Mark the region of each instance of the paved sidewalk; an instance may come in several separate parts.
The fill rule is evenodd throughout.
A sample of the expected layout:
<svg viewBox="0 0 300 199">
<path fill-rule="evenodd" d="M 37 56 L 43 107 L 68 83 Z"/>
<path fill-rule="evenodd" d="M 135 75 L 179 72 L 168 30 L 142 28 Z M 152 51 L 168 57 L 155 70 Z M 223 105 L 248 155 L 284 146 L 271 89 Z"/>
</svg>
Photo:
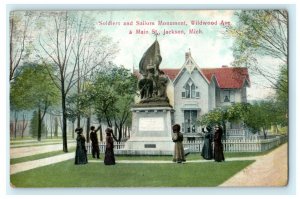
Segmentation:
<svg viewBox="0 0 300 199">
<path fill-rule="evenodd" d="M 25 162 L 10 165 L 10 174 L 15 174 L 20 172 L 25 171 L 44 166 L 61 162 L 66 160 L 73 159 L 75 156 L 75 152 L 70 152 L 72 153 L 63 154 L 41 159 Z M 117 164 L 121 163 L 132 164 L 140 163 L 145 164 L 173 164 L 175 163 L 170 160 L 116 160 Z M 254 160 L 258 158 L 256 157 L 248 157 L 246 158 L 242 157 L 240 158 L 227 158 L 226 161 L 248 160 Z M 183 164 L 190 163 L 211 162 L 214 160 L 190 160 Z M 87 162 L 92 163 L 103 163 L 103 159 L 98 160 L 94 159 L 96 160 L 90 160 Z"/>
<path fill-rule="evenodd" d="M 22 147 L 16 148 L 10 148 L 10 157 L 11 159 L 35 155 L 37 154 L 50 152 L 55 151 L 62 150 L 62 145 L 61 143 L 59 144 L 48 145 L 42 146 Z M 76 143 L 74 142 L 72 143 L 68 143 L 68 147 L 71 147 L 76 145 Z"/>
<path fill-rule="evenodd" d="M 226 187 L 230 187 L 243 186 L 247 187 L 266 186 L 283 186 L 287 185 L 288 179 L 288 155 L 287 142 L 270 153 L 261 157 L 257 159 L 257 161 L 247 167 L 232 177 L 219 186 Z"/>
<path fill-rule="evenodd" d="M 37 139 L 25 139 L 17 140 L 11 139 L 10 142 L 11 143 L 15 144 L 22 143 L 34 142 L 38 142 Z M 62 139 L 60 138 L 53 138 L 51 139 L 42 139 L 42 142 L 53 141 L 62 141 Z"/>
<path fill-rule="evenodd" d="M 137 164 L 135 163 L 152 164 L 158 164 L 156 163 L 162 164 L 166 163 L 170 164 L 174 164 L 174 161 L 173 163 L 170 157 L 170 160 L 116 160 L 116 163 L 129 163 Z M 226 162 L 232 161 L 245 160 L 256 160 L 258 156 L 254 157 L 248 157 L 232 158 L 228 158 L 227 157 Z M 182 164 L 191 163 L 197 163 L 210 162 L 214 162 L 214 160 L 190 160 L 185 162 Z M 98 160 L 94 159 L 96 160 L 89 160 L 89 163 L 94 163 L 103 162 L 103 159 Z M 221 162 L 220 164 L 222 164 Z"/>
<path fill-rule="evenodd" d="M 32 143 L 24 143 L 12 144 L 10 145 L 10 149 L 14 148 L 27 147 L 27 146 L 29 147 L 33 146 L 31 147 L 38 146 L 43 146 L 57 144 L 61 144 L 62 146 L 62 142 L 60 141 L 55 141 L 51 142 L 44 142 L 38 143 L 40 142 Z M 71 141 L 70 143 L 72 143 Z"/>
<path fill-rule="evenodd" d="M 50 157 L 36 160 L 25 162 L 10 165 L 10 173 L 11 175 L 14 174 L 24 171 L 30 170 L 32 169 L 57 163 L 74 158 L 75 157 L 75 153 L 73 152 L 69 152 L 71 153 L 68 153 L 60 155 Z"/>
</svg>

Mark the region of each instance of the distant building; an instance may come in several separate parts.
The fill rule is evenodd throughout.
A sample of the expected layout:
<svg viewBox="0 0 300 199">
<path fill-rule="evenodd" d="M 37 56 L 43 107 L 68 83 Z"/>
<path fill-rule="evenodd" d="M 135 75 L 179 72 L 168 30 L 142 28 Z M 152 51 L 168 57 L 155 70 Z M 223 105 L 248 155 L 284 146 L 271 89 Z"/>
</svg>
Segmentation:
<svg viewBox="0 0 300 199">
<path fill-rule="evenodd" d="M 174 123 L 181 124 L 184 135 L 188 140 L 192 140 L 200 136 L 201 127 L 196 127 L 196 120 L 204 114 L 217 107 L 226 106 L 239 102 L 247 102 L 247 89 L 250 85 L 250 80 L 247 68 L 223 66 L 219 68 L 200 68 L 191 56 L 191 52 L 187 52 L 185 55 L 185 61 L 182 67 L 178 69 L 160 69 L 169 77 L 170 82 L 167 88 L 167 93 L 171 104 L 175 110 L 174 115 Z M 234 129 L 241 129 L 240 124 L 229 124 L 229 128 Z M 133 71 L 138 75 L 138 71 Z"/>
</svg>

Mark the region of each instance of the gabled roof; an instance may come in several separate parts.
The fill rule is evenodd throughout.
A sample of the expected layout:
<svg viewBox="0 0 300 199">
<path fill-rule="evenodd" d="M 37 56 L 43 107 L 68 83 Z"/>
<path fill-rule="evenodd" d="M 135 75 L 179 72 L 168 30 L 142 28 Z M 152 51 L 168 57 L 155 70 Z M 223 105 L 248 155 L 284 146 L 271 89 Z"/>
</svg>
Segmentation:
<svg viewBox="0 0 300 199">
<path fill-rule="evenodd" d="M 186 53 L 186 57 L 185 61 L 183 65 L 179 71 L 176 77 L 174 78 L 173 83 L 176 84 L 177 80 L 181 78 L 181 76 L 186 70 L 190 71 L 191 74 L 191 71 L 195 70 L 199 72 L 199 74 L 203 77 L 205 81 L 209 84 L 210 81 L 207 78 L 202 72 L 200 68 L 194 60 L 191 55 L 191 52 L 187 52 L 189 53 Z"/>
<path fill-rule="evenodd" d="M 224 67 L 220 68 L 200 68 L 203 73 L 207 78 L 207 79 L 211 80 L 212 76 L 214 75 L 217 81 L 219 87 L 223 89 L 228 88 L 234 89 L 243 87 L 245 80 L 250 86 L 250 80 L 247 68 L 237 67 Z"/>
<path fill-rule="evenodd" d="M 161 69 L 169 78 L 170 80 L 174 81 L 174 80 L 180 71 L 180 69 Z"/>
<path fill-rule="evenodd" d="M 212 77 L 214 76 L 218 85 L 221 89 L 234 89 L 241 88 L 244 86 L 245 80 L 250 86 L 250 80 L 247 68 L 237 67 L 224 67 L 220 68 L 200 68 L 201 73 L 202 73 L 209 82 L 212 81 Z M 161 69 L 169 78 L 173 82 L 179 73 L 180 73 L 181 69 L 167 68 L 163 69 Z M 141 74 L 139 74 L 138 70 L 134 70 L 133 74 L 139 78 L 141 78 Z"/>
</svg>

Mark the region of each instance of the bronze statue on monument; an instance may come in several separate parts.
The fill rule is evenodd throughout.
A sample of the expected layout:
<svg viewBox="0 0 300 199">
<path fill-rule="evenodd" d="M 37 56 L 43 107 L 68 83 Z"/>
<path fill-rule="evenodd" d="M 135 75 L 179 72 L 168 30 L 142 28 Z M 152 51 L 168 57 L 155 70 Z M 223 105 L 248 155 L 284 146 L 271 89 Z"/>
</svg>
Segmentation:
<svg viewBox="0 0 300 199">
<path fill-rule="evenodd" d="M 151 106 L 170 106 L 168 96 L 167 98 L 166 90 L 169 80 L 162 70 L 159 69 L 159 66 L 162 60 L 160 53 L 160 47 L 157 38 L 152 45 L 147 49 L 140 61 L 139 66 L 139 72 L 143 77 L 138 81 L 138 88 L 140 93 L 141 101 L 136 105 Z"/>
</svg>

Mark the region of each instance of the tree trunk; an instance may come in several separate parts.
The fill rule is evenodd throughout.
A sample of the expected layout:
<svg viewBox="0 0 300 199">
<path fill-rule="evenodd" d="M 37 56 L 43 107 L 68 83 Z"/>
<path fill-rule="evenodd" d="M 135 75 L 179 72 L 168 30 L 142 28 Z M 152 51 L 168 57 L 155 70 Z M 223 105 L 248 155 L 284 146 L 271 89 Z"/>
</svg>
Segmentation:
<svg viewBox="0 0 300 199">
<path fill-rule="evenodd" d="M 113 132 L 112 136 L 115 141 L 118 141 L 118 139 L 116 135 L 117 135 L 118 131 L 116 125 L 112 128 L 114 129 Z"/>
<path fill-rule="evenodd" d="M 75 127 L 75 121 L 76 120 L 72 121 L 72 137 L 74 140 L 75 135 L 74 137 Z"/>
<path fill-rule="evenodd" d="M 16 140 L 17 134 L 17 128 L 18 118 L 17 111 L 15 111 L 14 115 L 15 119 L 14 117 L 15 121 L 14 126 L 14 137 Z"/>
<path fill-rule="evenodd" d="M 103 135 L 102 126 L 100 122 L 100 132 L 99 130 L 100 134 L 100 140 L 102 143 L 103 139 Z"/>
<path fill-rule="evenodd" d="M 118 137 L 119 135 L 118 140 L 120 142 L 122 138 L 122 135 L 123 131 L 122 133 L 123 126 L 121 123 L 118 129 L 119 132 Z"/>
<path fill-rule="evenodd" d="M 125 136 L 127 139 L 127 134 L 128 128 L 129 127 L 125 126 L 124 134 L 124 138 Z"/>
<path fill-rule="evenodd" d="M 40 141 L 41 141 L 41 136 L 42 126 L 41 111 L 39 106 L 38 111 L 38 125 L 37 140 Z"/>
<path fill-rule="evenodd" d="M 12 16 L 10 19 L 10 82 L 13 78 L 13 38 L 14 24 L 14 20 Z"/>
<path fill-rule="evenodd" d="M 10 138 L 14 137 L 13 136 L 14 129 L 14 125 L 13 122 L 10 122 Z"/>
<path fill-rule="evenodd" d="M 55 119 L 54 124 L 55 122 L 54 126 L 55 124 L 54 131 L 54 136 L 57 137 L 58 137 L 58 120 L 56 116 Z"/>
<path fill-rule="evenodd" d="M 64 82 L 62 82 L 62 87 L 61 91 L 62 95 L 62 130 L 63 146 L 63 151 L 67 153 L 68 152 L 67 141 L 67 121 L 66 104 L 66 97 L 64 89 Z"/>
<path fill-rule="evenodd" d="M 53 118 L 51 114 L 50 115 L 50 136 L 52 140 L 53 128 Z"/>
<path fill-rule="evenodd" d="M 80 128 L 80 120 L 81 118 L 79 114 L 77 116 L 77 128 Z"/>
<path fill-rule="evenodd" d="M 86 131 L 86 142 L 89 143 L 90 141 L 89 135 L 90 125 L 90 117 L 87 117 Z"/>
<path fill-rule="evenodd" d="M 268 139 L 267 138 L 266 132 L 264 127 L 263 129 L 264 139 Z"/>
<path fill-rule="evenodd" d="M 26 117 L 24 113 L 23 114 L 22 128 L 21 136 L 23 139 L 25 130 L 27 127 L 27 123 L 25 119 L 26 119 Z"/>
</svg>

